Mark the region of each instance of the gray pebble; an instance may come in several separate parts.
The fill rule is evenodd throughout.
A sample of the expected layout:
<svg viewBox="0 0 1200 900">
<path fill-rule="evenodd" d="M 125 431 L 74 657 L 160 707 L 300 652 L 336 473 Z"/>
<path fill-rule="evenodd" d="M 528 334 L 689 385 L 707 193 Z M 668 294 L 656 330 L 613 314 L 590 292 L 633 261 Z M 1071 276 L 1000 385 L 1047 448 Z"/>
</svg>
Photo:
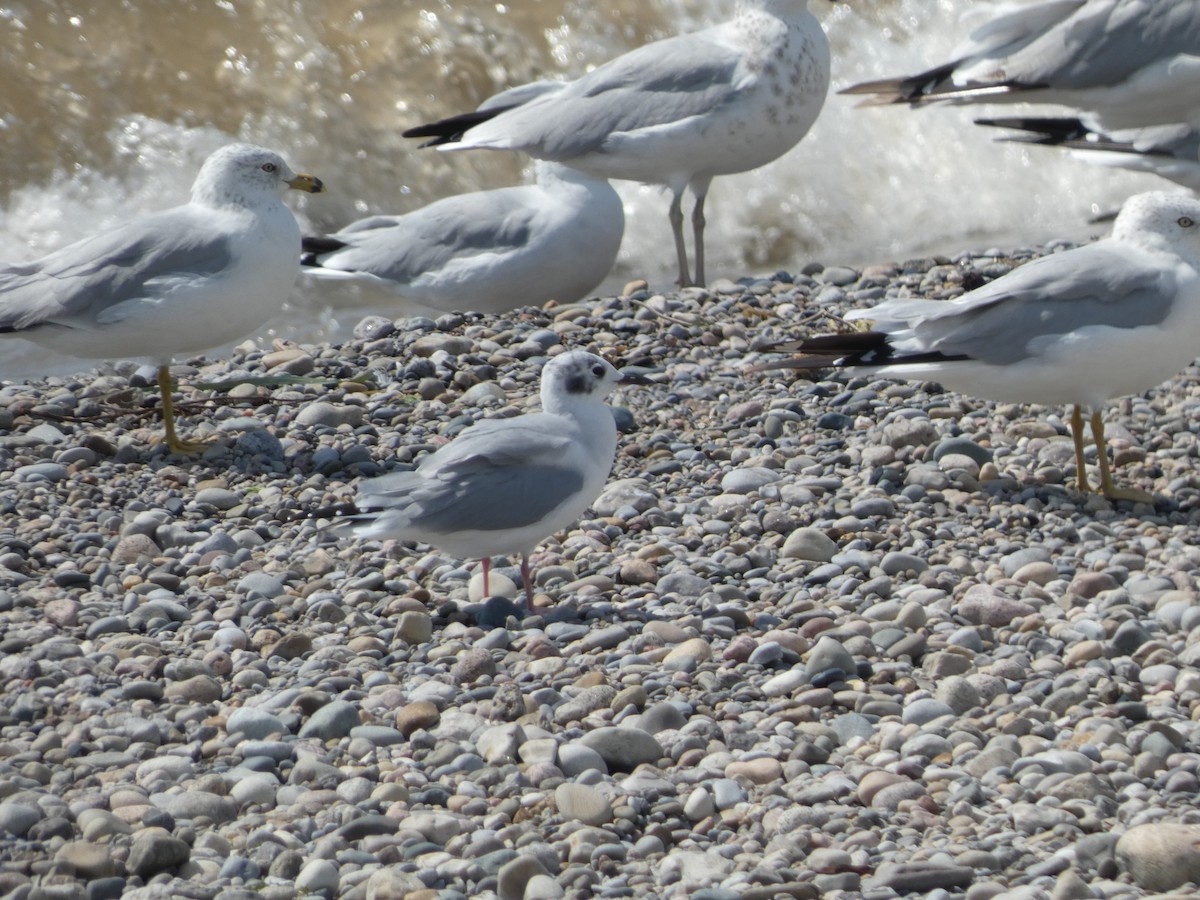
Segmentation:
<svg viewBox="0 0 1200 900">
<path fill-rule="evenodd" d="M 361 724 L 358 708 L 355 704 L 345 701 L 332 701 L 316 710 L 300 728 L 299 738 L 314 738 L 324 741 L 336 740 L 349 735 L 352 729 Z"/>
</svg>

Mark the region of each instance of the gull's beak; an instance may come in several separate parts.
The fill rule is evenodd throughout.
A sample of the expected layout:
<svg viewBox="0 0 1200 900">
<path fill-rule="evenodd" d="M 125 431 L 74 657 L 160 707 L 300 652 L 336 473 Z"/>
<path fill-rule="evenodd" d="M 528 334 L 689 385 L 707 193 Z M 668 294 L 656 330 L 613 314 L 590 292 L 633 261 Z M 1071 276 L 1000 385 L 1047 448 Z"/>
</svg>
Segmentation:
<svg viewBox="0 0 1200 900">
<path fill-rule="evenodd" d="M 297 175 L 292 179 L 286 182 L 289 188 L 310 193 L 320 193 L 325 191 L 323 183 L 318 177 L 308 174 L 302 173 Z"/>
<path fill-rule="evenodd" d="M 653 383 L 648 376 L 649 371 L 642 367 L 632 366 L 619 369 L 622 378 L 617 382 L 618 386 L 646 385 Z"/>
</svg>

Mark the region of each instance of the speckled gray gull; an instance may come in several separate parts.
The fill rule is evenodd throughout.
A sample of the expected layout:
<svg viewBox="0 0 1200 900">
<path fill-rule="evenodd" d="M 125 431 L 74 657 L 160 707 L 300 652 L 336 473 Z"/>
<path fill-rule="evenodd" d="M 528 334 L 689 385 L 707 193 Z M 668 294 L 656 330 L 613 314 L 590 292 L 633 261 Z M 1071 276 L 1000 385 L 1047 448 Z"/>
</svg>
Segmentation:
<svg viewBox="0 0 1200 900">
<path fill-rule="evenodd" d="M 609 182 L 549 161 L 535 163 L 536 183 L 451 196 L 401 216 L 376 215 L 356 222 L 332 235 L 304 237 L 303 274 L 325 280 L 348 280 L 394 294 L 411 305 L 434 310 L 498 313 L 529 305 L 541 305 L 550 300 L 569 303 L 583 298 L 605 278 L 615 262 L 624 231 L 623 203 Z"/>
<path fill-rule="evenodd" d="M 372 478 L 360 484 L 354 504 L 357 510 L 337 531 L 364 539 L 394 539 L 427 543 L 459 558 L 482 557 L 485 595 L 490 595 L 490 557 L 519 552 L 527 605 L 532 610 L 532 590 L 528 554 L 544 539 L 573 524 L 601 492 L 613 465 L 618 434 L 612 412 L 604 401 L 623 380 L 622 373 L 601 357 L 582 350 L 571 350 L 549 359 L 542 371 L 540 389 L 542 411 L 509 418 L 484 420 L 464 430 L 450 442 L 422 459 L 415 469 Z"/>
<path fill-rule="evenodd" d="M 279 311 L 297 276 L 301 235 L 295 216 L 280 199 L 287 188 L 316 193 L 324 189 L 319 178 L 293 172 L 278 153 L 248 144 L 230 144 L 209 155 L 193 183 L 190 202 L 158 213 L 139 217 L 30 262 L 0 265 L 0 335 L 22 337 L 56 352 L 87 359 L 147 357 L 157 363 L 167 446 L 174 452 L 197 452 L 205 444 L 181 441 L 176 433 L 169 363 L 176 355 L 200 352 L 251 333 Z"/>
<path fill-rule="evenodd" d="M 1164 125 L 1102 133 L 1090 128 L 1078 118 L 1035 117 L 979 118 L 978 124 L 1012 129 L 1025 133 L 1000 139 L 1004 140 L 1064 148 L 1083 161 L 1157 175 L 1200 193 L 1200 129 L 1184 124 Z"/>
<path fill-rule="evenodd" d="M 1080 111 L 1091 128 L 1114 129 L 1176 123 L 1200 123 L 1200 0 L 1047 0 L 1000 5 L 996 14 L 952 53 L 948 62 L 916 74 L 866 82 L 849 87 L 842 93 L 875 95 L 867 104 L 907 103 L 922 106 L 933 102 L 976 103 L 1019 102 L 1066 105 Z"/>
<path fill-rule="evenodd" d="M 404 132 L 406 137 L 426 137 L 441 150 L 490 149 L 521 151 L 602 177 L 665 185 L 673 195 L 669 213 L 681 286 L 705 284 L 704 201 L 713 177 L 756 169 L 780 157 L 800 141 L 816 121 L 828 89 L 831 54 L 822 28 L 803 0 L 739 0 L 732 20 L 706 29 L 648 44 L 607 62 L 559 89 L 535 86 L 532 99 L 519 98 Z M 696 200 L 692 215 L 696 274 L 690 274 L 683 232 L 682 194 L 689 188 Z"/>
<path fill-rule="evenodd" d="M 775 348 L 800 351 L 805 357 L 764 366 L 768 368 L 857 367 L 885 377 L 937 382 L 962 393 L 992 400 L 1071 405 L 1079 491 L 1089 490 L 1084 463 L 1082 406 L 1091 408 L 1091 428 L 1099 453 L 1100 491 L 1112 499 L 1150 500 L 1143 492 L 1118 488 L 1112 482 L 1099 409 L 1106 400 L 1149 390 L 1190 364 L 1200 352 L 1200 202 L 1186 195 L 1152 192 L 1130 197 L 1117 218 L 1110 238 L 1031 261 L 986 285 L 950 301 L 894 299 L 873 308 L 852 311 L 849 318 L 870 320 L 871 330 L 819 336 Z"/>
</svg>

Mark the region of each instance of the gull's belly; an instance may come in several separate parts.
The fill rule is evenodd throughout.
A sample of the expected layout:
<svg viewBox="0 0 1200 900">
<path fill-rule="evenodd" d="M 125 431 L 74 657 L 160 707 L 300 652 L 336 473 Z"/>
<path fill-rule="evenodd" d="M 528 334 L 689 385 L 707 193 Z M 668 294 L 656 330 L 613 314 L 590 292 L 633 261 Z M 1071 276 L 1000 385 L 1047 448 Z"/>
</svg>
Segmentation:
<svg viewBox="0 0 1200 900">
<path fill-rule="evenodd" d="M 886 377 L 937 381 L 951 390 L 983 399 L 1056 405 L 1078 404 L 1096 407 L 1110 399 L 1145 392 L 1174 376 L 1200 355 L 1200 331 L 1173 328 L 1169 319 L 1165 326 L 1124 329 L 1097 326 L 1086 328 L 1045 348 L 1041 354 L 1013 364 L 995 365 L 971 360 L 918 365 L 881 367 L 876 372 Z"/>
<path fill-rule="evenodd" d="M 218 275 L 197 276 L 186 272 L 148 282 L 142 295 L 114 305 L 97 321 L 74 320 L 58 325 L 51 324 L 23 332 L 22 336 L 51 349 L 82 358 L 97 359 L 146 357 L 162 363 L 179 354 L 198 353 L 249 335 L 276 314 L 290 291 L 298 269 L 298 252 L 291 242 L 252 240 L 230 267 Z"/>
</svg>

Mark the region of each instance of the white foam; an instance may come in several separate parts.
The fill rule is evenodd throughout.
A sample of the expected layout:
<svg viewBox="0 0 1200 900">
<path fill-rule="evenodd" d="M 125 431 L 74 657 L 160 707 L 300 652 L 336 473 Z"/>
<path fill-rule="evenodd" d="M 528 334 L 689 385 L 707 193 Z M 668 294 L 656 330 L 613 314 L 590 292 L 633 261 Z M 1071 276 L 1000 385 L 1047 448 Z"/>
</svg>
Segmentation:
<svg viewBox="0 0 1200 900">
<path fill-rule="evenodd" d="M 590 0 L 570 0 L 553 20 L 537 19 L 547 11 L 448 0 L 418 19 L 409 4 L 381 7 L 353 22 L 319 0 L 300 0 L 301 15 L 281 20 L 269 0 L 256 0 L 241 11 L 247 23 L 269 20 L 277 30 L 269 40 L 248 27 L 227 40 L 246 51 L 217 72 L 191 71 L 192 122 L 234 107 L 242 116 L 236 133 L 134 117 L 95 122 L 95 135 L 73 132 L 61 141 L 109 141 L 116 149 L 101 171 L 61 171 L 47 181 L 18 188 L 0 210 L 0 258 L 25 261 L 126 217 L 183 202 L 201 161 L 219 144 L 241 138 L 279 150 L 295 168 L 322 176 L 330 193 L 289 200 L 305 227 L 328 232 L 368 213 L 402 213 L 448 194 L 496 187 L 519 180 L 522 161 L 501 153 L 442 154 L 418 150 L 398 134 L 428 113 L 466 109 L 503 87 L 544 77 L 571 77 L 640 43 L 728 18 L 728 0 L 617 0 L 601 6 Z M 1088 166 L 1052 149 L 995 143 L 994 131 L 971 124 L 985 109 L 855 108 L 855 99 L 831 93 L 819 121 L 795 150 L 759 171 L 716 179 L 708 203 L 709 279 L 801 269 L 807 262 L 856 265 L 941 252 L 1027 245 L 1058 237 L 1081 239 L 1104 229 L 1087 224 L 1091 215 L 1115 210 L 1128 194 L 1169 186 L 1153 176 Z M 839 4 L 809 0 L 826 28 L 833 51 L 833 90 L 870 78 L 907 73 L 942 62 L 982 14 L 997 4 L 980 0 L 883 0 Z M 662 227 L 663 199 L 655 189 L 622 182 L 617 186 L 626 205 L 627 229 L 617 268 L 601 289 L 611 293 L 633 276 L 647 276 L 657 290 L 671 289 L 675 256 Z M 298 312 L 259 335 L 262 341 L 278 334 L 305 340 L 344 331 L 352 316 L 324 315 L 322 298 L 293 294 Z M 11 341 L 4 341 L 4 377 L 18 375 Z M 75 83 L 84 99 L 104 88 L 100 78 Z M 125 52 L 144 52 L 145 41 L 131 39 Z M 58 371 L 76 371 L 87 366 L 67 359 Z M 78 26 L 84 31 L 104 14 L 98 12 Z"/>
</svg>

